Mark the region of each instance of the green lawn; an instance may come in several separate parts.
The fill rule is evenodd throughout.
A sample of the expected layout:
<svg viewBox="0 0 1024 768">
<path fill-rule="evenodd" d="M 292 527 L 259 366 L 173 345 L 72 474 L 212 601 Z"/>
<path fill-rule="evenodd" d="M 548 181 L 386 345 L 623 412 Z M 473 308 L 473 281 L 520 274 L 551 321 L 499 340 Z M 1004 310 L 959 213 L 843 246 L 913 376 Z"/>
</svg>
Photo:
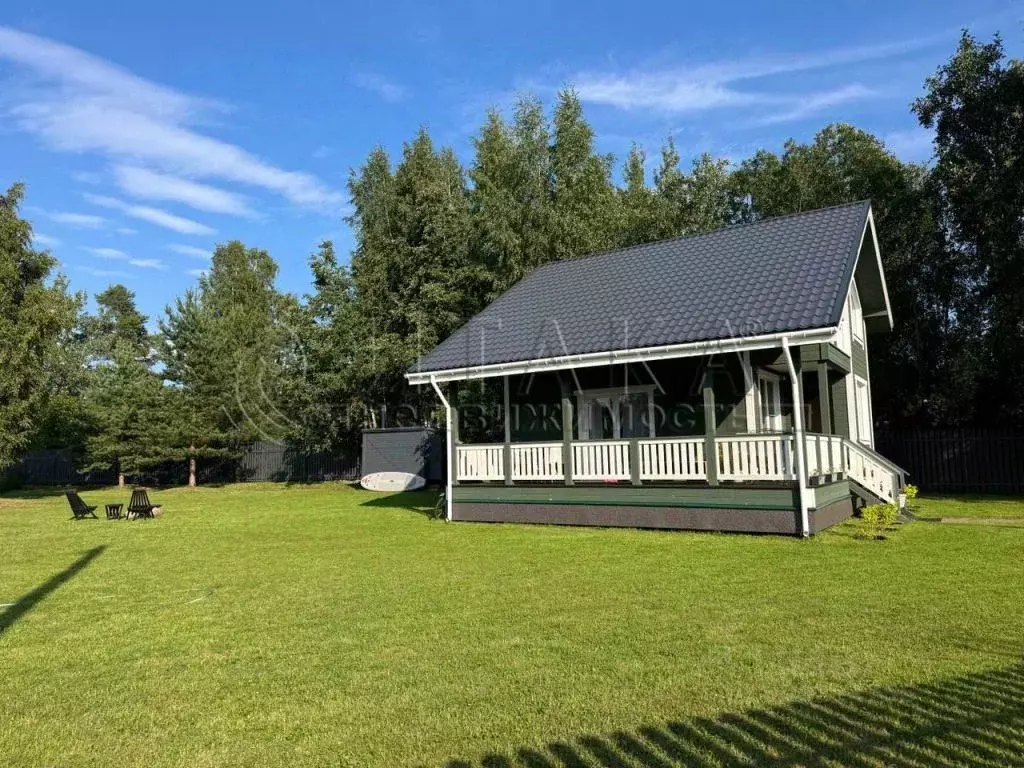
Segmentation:
<svg viewBox="0 0 1024 768">
<path fill-rule="evenodd" d="M 947 498 L 937 497 L 921 498 L 914 502 L 913 513 L 922 518 L 991 518 L 1024 519 L 1024 499 L 1012 497 L 969 496 Z"/>
<path fill-rule="evenodd" d="M 63 497 L 0 497 L 0 699 L 0 766 L 383 766 L 571 768 L 586 765 L 1024 765 L 1024 528 L 910 523 L 883 542 L 857 541 L 846 526 L 809 541 L 772 537 L 443 523 L 421 513 L 430 495 L 384 496 L 339 487 L 237 486 L 153 493 L 167 514 L 153 521 L 70 521 Z M 83 493 L 91 503 L 128 499 L 125 491 Z"/>
</svg>

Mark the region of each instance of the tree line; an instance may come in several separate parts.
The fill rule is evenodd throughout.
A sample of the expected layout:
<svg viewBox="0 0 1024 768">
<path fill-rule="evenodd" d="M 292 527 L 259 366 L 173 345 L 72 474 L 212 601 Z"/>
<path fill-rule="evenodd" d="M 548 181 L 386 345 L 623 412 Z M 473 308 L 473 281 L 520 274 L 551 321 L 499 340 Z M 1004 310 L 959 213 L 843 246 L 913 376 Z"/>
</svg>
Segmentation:
<svg viewBox="0 0 1024 768">
<path fill-rule="evenodd" d="M 570 89 L 560 92 L 549 114 L 537 97 L 522 97 L 508 117 L 493 109 L 475 137 L 469 167 L 421 128 L 395 159 L 379 147 L 348 178 L 355 248 L 347 265 L 326 241 L 311 255 L 312 291 L 300 297 L 277 290 L 277 264 L 268 252 L 234 241 L 215 247 L 209 272 L 165 310 L 152 334 L 129 289 L 115 284 L 95 296 L 95 312 L 86 311 L 86 296 L 72 291 L 49 253 L 32 248 L 31 225 L 18 214 L 24 190 L 16 183 L 0 200 L 0 469 L 32 447 L 72 447 L 89 467 L 114 467 L 129 475 L 158 463 L 226 456 L 254 439 L 273 438 L 313 451 L 352 448 L 362 427 L 429 420 L 437 407 L 431 393 L 406 385 L 403 375 L 414 361 L 523 276 L 546 262 L 864 198 L 872 200 L 896 326 L 891 334 L 873 339 L 870 351 L 876 420 L 891 426 L 1024 425 L 1024 302 L 1024 64 L 1007 56 L 1000 37 L 983 43 L 964 33 L 954 54 L 936 70 L 911 108 L 922 126 L 934 131 L 934 156 L 928 165 L 902 162 L 876 137 L 847 123 L 824 126 L 810 142 L 787 141 L 780 152 L 761 150 L 736 165 L 704 153 L 685 167 L 670 137 L 653 161 L 635 144 L 618 168 L 613 156 L 599 153 L 579 97 Z"/>
</svg>

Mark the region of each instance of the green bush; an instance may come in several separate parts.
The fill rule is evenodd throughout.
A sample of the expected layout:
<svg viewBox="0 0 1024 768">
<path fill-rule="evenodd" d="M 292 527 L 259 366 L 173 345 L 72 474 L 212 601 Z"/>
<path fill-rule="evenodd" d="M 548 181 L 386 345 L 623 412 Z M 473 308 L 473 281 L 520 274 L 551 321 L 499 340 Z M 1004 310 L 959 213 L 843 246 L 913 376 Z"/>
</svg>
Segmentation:
<svg viewBox="0 0 1024 768">
<path fill-rule="evenodd" d="M 885 539 L 885 533 L 895 524 L 899 511 L 895 504 L 876 504 L 862 508 L 860 515 L 860 529 L 859 534 L 861 538 L 872 539 Z"/>
<path fill-rule="evenodd" d="M 906 498 L 906 506 L 910 509 L 912 506 L 912 502 L 917 498 L 919 491 L 918 486 L 911 484 L 906 484 L 903 489 L 903 492 Z"/>
</svg>

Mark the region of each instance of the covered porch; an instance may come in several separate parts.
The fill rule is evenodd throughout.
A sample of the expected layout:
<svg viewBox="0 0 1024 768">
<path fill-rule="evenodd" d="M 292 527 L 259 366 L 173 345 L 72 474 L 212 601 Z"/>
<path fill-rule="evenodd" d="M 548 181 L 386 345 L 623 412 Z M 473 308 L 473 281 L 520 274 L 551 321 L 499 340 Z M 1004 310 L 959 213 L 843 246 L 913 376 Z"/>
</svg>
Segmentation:
<svg viewBox="0 0 1024 768">
<path fill-rule="evenodd" d="M 723 350 L 682 357 L 497 376 L 450 385 L 451 519 L 776 532 L 808 535 L 850 515 L 857 496 L 895 502 L 903 483 L 902 470 L 871 451 L 867 434 L 862 441 L 852 433 L 847 389 L 851 358 L 831 343 L 814 343 L 791 348 Z"/>
</svg>

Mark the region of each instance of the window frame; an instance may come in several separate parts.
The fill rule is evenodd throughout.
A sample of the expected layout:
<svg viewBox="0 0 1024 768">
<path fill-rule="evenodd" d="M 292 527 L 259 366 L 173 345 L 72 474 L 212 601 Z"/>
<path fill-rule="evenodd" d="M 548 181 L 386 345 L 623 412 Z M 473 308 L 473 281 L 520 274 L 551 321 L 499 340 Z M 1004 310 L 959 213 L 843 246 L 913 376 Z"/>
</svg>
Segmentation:
<svg viewBox="0 0 1024 768">
<path fill-rule="evenodd" d="M 764 433 L 781 433 L 783 429 L 783 419 L 781 403 L 781 386 L 782 376 L 774 372 L 759 368 L 756 372 L 756 386 L 755 390 L 757 402 L 756 412 L 757 416 L 757 431 Z M 772 388 L 772 404 L 775 408 L 775 414 L 767 413 L 762 392 L 762 381 L 770 384 Z"/>
<path fill-rule="evenodd" d="M 609 439 L 618 440 L 630 438 L 621 438 L 621 421 L 619 417 L 619 402 L 633 394 L 645 394 L 647 398 L 648 437 L 655 437 L 655 416 L 654 393 L 657 387 L 653 384 L 641 384 L 621 387 L 576 390 L 575 395 L 576 399 L 577 429 L 578 439 L 582 441 L 595 441 Z M 589 414 L 589 405 L 595 401 L 604 398 L 608 399 L 613 421 L 613 437 L 609 438 L 594 437 L 590 436 L 589 422 L 586 422 L 587 437 L 584 437 L 584 414 Z"/>
</svg>

